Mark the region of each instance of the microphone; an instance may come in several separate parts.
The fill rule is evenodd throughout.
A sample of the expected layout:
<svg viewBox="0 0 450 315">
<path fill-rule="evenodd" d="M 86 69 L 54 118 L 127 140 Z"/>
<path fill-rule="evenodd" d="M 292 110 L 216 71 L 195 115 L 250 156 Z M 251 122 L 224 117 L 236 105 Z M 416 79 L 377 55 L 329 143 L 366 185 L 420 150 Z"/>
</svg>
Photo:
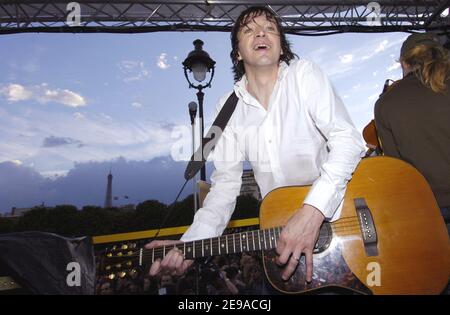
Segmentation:
<svg viewBox="0 0 450 315">
<path fill-rule="evenodd" d="M 197 103 L 195 102 L 190 102 L 188 106 L 189 110 L 189 112 L 191 120 L 191 125 L 195 124 L 194 123 L 197 112 Z"/>
<path fill-rule="evenodd" d="M 201 152 L 202 148 L 198 148 L 197 152 L 193 152 L 193 154 L 191 160 L 188 164 L 187 168 L 186 168 L 184 176 L 186 180 L 190 180 L 202 167 L 205 161 L 199 160 L 201 161 L 196 161 L 194 157 L 198 157 Z M 194 128 L 195 116 L 196 118 L 197 110 L 197 103 L 195 102 L 190 102 L 188 105 L 191 122 L 192 128 Z M 193 136 L 194 134 L 194 129 L 193 130 Z M 194 140 L 193 138 L 193 142 L 194 144 Z M 194 151 L 194 146 L 193 149 Z"/>
</svg>

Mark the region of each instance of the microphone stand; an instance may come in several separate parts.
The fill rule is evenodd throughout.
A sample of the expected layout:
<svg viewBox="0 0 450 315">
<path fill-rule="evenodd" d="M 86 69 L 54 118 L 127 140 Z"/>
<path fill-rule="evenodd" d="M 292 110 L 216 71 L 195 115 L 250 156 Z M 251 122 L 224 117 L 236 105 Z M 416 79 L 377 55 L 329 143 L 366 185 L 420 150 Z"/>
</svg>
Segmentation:
<svg viewBox="0 0 450 315">
<path fill-rule="evenodd" d="M 191 121 L 192 139 L 192 155 L 196 154 L 195 153 L 195 120 L 197 112 L 197 104 L 194 102 L 190 102 L 188 108 L 189 106 L 189 112 Z M 195 174 L 192 179 L 193 184 L 193 188 L 194 210 L 194 216 L 197 211 L 198 208 L 197 203 L 197 185 L 196 180 L 197 176 Z M 195 275 L 195 287 L 196 295 L 200 294 L 199 293 L 199 267 L 197 264 L 195 267 L 194 265 Z"/>
<path fill-rule="evenodd" d="M 194 208 L 194 214 L 195 214 L 198 208 L 197 203 L 197 189 L 196 176 L 195 174 L 192 180 L 193 184 L 193 190 Z M 196 153 L 195 152 L 195 121 L 191 124 L 192 130 L 192 154 Z"/>
<path fill-rule="evenodd" d="M 191 122 L 192 136 L 192 153 L 194 156 L 195 152 L 195 120 L 197 112 L 197 105 L 195 102 L 191 102 L 188 107 L 189 109 L 189 113 Z M 197 189 L 196 176 L 194 175 L 192 179 L 193 181 L 193 189 L 194 209 L 194 216 L 198 208 L 197 201 Z"/>
</svg>

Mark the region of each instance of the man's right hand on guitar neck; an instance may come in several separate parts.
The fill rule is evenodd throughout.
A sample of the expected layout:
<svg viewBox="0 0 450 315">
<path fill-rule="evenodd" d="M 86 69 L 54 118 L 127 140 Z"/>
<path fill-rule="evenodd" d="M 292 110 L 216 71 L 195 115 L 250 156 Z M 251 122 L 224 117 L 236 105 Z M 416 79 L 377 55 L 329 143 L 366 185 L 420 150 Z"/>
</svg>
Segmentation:
<svg viewBox="0 0 450 315">
<path fill-rule="evenodd" d="M 194 260 L 185 260 L 182 251 L 175 247 L 170 250 L 162 260 L 160 259 L 155 260 L 151 267 L 149 272 L 150 276 L 154 276 L 160 273 L 166 274 L 177 275 L 179 276 L 185 273 L 189 267 L 193 264 Z M 182 241 L 174 240 L 161 240 L 157 241 L 153 241 L 145 245 L 145 249 L 151 249 L 162 246 L 173 245 L 182 243 Z"/>
</svg>

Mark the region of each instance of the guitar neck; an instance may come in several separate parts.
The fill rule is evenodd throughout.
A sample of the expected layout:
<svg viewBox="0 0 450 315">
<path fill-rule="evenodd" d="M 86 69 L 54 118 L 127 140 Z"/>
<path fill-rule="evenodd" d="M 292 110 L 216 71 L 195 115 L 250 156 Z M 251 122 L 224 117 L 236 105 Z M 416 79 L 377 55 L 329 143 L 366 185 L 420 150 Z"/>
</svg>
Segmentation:
<svg viewBox="0 0 450 315">
<path fill-rule="evenodd" d="M 192 260 L 199 258 L 238 253 L 265 250 L 270 250 L 276 248 L 282 227 L 275 227 L 267 229 L 248 231 L 211 238 L 176 244 L 162 246 L 151 249 L 141 248 L 137 249 L 127 248 L 127 246 L 118 249 L 114 249 L 110 252 L 106 254 L 102 263 L 102 268 L 111 275 L 111 272 L 121 271 L 125 268 L 130 269 L 134 267 L 151 265 L 155 260 L 164 258 L 172 249 L 176 248 L 181 251 L 185 259 Z M 317 249 L 322 247 L 330 237 L 330 228 L 324 228 L 331 224 L 323 224 L 319 233 Z"/>
<path fill-rule="evenodd" d="M 155 260 L 164 258 L 169 251 L 175 247 L 183 253 L 185 259 L 193 259 L 218 255 L 222 255 L 260 250 L 267 250 L 275 248 L 281 231 L 281 227 L 270 228 L 270 229 L 250 231 L 232 234 L 206 239 L 182 243 L 174 245 L 168 245 L 159 247 L 152 249 L 141 249 L 143 259 L 141 259 L 143 263 L 153 263 Z"/>
</svg>

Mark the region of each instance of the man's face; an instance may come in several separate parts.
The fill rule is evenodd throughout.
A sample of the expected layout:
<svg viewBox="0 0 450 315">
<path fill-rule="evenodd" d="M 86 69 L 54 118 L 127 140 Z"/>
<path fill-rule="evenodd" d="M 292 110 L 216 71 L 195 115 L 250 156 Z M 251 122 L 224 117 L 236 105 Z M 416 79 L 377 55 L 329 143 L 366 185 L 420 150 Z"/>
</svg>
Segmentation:
<svg viewBox="0 0 450 315">
<path fill-rule="evenodd" d="M 248 66 L 265 66 L 278 65 L 281 53 L 282 53 L 280 39 L 280 35 L 275 22 L 268 20 L 265 14 L 263 14 L 252 19 L 247 19 L 247 24 L 240 29 L 238 33 L 238 59 L 243 61 Z"/>
</svg>

